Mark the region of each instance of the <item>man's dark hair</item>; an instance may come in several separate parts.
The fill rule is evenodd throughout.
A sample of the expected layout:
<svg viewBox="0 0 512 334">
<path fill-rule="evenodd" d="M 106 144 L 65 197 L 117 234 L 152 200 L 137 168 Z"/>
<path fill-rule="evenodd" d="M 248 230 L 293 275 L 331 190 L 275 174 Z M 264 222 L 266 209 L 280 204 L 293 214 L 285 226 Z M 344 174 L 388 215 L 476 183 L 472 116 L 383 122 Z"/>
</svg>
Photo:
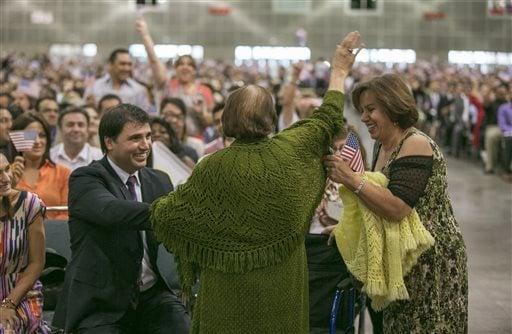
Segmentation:
<svg viewBox="0 0 512 334">
<path fill-rule="evenodd" d="M 56 99 L 52 97 L 48 96 L 44 96 L 38 99 L 37 100 L 35 104 L 35 110 L 39 112 L 40 112 L 40 110 L 39 108 L 41 103 L 44 101 L 48 100 L 56 102 L 58 104 Z"/>
<path fill-rule="evenodd" d="M 39 94 L 39 98 L 46 97 L 53 98 L 51 99 L 56 99 L 57 97 L 57 92 L 52 88 L 48 85 L 46 85 L 42 87 Z"/>
<path fill-rule="evenodd" d="M 106 137 L 116 140 L 118 136 L 122 131 L 126 123 L 149 124 L 150 120 L 148 114 L 143 109 L 131 104 L 123 103 L 106 111 L 101 119 L 99 126 L 99 133 L 101 148 L 103 153 L 107 153 L 105 142 Z"/>
<path fill-rule="evenodd" d="M 102 113 L 101 107 L 102 103 L 107 100 L 111 100 L 114 99 L 119 101 L 119 104 L 123 103 L 122 102 L 121 98 L 118 95 L 114 94 L 106 94 L 101 97 L 98 103 L 97 108 L 98 112 Z"/>
<path fill-rule="evenodd" d="M 68 107 L 61 112 L 58 117 L 58 127 L 60 128 L 62 125 L 62 121 L 64 117 L 65 116 L 72 113 L 78 113 L 83 115 L 86 119 L 86 122 L 88 126 L 90 122 L 90 120 L 89 115 L 85 109 L 81 107 Z"/>
<path fill-rule="evenodd" d="M 120 54 L 124 53 L 129 54 L 129 52 L 127 49 L 123 48 L 119 48 L 114 50 L 113 50 L 110 55 L 108 59 L 109 63 L 112 64 L 114 63 L 116 59 L 118 54 Z"/>
</svg>

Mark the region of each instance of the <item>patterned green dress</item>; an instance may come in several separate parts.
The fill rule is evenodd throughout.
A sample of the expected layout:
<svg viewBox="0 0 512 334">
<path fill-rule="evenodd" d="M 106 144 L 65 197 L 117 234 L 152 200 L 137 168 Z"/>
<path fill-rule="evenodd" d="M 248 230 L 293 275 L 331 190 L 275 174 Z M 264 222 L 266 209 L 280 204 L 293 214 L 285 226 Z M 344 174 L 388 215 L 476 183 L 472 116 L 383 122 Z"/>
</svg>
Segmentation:
<svg viewBox="0 0 512 334">
<path fill-rule="evenodd" d="M 450 199 L 447 190 L 447 169 L 445 160 L 437 144 L 426 135 L 416 129 L 411 129 L 399 144 L 382 170 L 390 179 L 389 171 L 393 169 L 393 164 L 402 163 L 404 159 L 414 164 L 414 157 L 404 157 L 397 159 L 398 154 L 403 143 L 410 135 L 417 134 L 425 136 L 429 141 L 433 150 L 432 173 L 428 179 L 424 193 L 419 199 L 415 207 L 424 225 L 435 239 L 435 245 L 421 256 L 417 264 L 405 278 L 405 282 L 410 296 L 410 300 L 395 302 L 383 311 L 384 327 L 384 333 L 396 334 L 401 333 L 468 333 L 468 290 L 466 249 L 459 227 L 455 219 Z M 380 147 L 376 146 L 373 167 Z"/>
</svg>

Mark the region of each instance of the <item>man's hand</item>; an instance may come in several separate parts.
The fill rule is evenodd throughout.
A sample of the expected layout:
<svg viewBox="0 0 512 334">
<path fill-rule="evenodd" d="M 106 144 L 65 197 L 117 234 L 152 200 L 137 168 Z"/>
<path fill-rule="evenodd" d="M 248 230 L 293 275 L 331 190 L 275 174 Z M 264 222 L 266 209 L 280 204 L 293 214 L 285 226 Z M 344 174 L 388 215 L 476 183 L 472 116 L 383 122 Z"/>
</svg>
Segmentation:
<svg viewBox="0 0 512 334">
<path fill-rule="evenodd" d="M 142 16 L 138 16 L 140 17 L 137 17 L 135 25 L 136 30 L 141 37 L 144 37 L 149 35 L 149 31 L 146 22 Z"/>
<path fill-rule="evenodd" d="M 15 188 L 22 176 L 25 168 L 24 164 L 25 160 L 22 156 L 16 156 L 13 163 L 10 165 L 12 174 L 11 185 L 12 188 Z"/>
</svg>

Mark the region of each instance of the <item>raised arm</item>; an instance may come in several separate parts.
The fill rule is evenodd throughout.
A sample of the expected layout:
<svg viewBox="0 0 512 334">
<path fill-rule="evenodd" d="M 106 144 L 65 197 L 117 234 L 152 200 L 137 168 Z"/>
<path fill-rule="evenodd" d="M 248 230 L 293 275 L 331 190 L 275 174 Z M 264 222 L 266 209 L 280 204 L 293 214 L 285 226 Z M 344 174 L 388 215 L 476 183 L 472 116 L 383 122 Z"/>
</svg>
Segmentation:
<svg viewBox="0 0 512 334">
<path fill-rule="evenodd" d="M 141 38 L 143 44 L 147 53 L 154 79 L 155 83 L 158 88 L 162 88 L 167 80 L 166 69 L 164 65 L 158 58 L 154 49 L 154 43 L 148 29 L 146 22 L 142 16 L 139 16 L 136 21 L 136 29 Z"/>
<path fill-rule="evenodd" d="M 327 147 L 332 141 L 333 136 L 338 133 L 343 125 L 344 91 L 344 82 L 352 67 L 358 51 L 354 53 L 353 50 L 361 48 L 361 36 L 357 31 L 347 34 L 341 43 L 337 45 L 331 64 L 331 76 L 328 91 L 324 97 L 322 105 L 314 112 L 312 116 L 295 123 L 294 125 L 276 135 L 274 138 L 291 142 L 305 154 L 312 154 L 316 157 L 321 156 L 327 152 Z"/>
<path fill-rule="evenodd" d="M 278 130 L 283 130 L 291 125 L 293 120 L 293 115 L 295 111 L 295 104 L 294 102 L 296 94 L 297 86 L 297 82 L 299 79 L 300 72 L 302 71 L 303 65 L 302 63 L 297 63 L 293 65 L 290 82 L 286 83 L 283 88 L 282 103 L 282 116 L 284 128 Z"/>
<path fill-rule="evenodd" d="M 361 42 L 361 37 L 358 31 L 348 33 L 341 43 L 337 45 L 331 64 L 331 69 L 330 80 L 328 90 L 335 90 L 344 93 L 344 82 L 350 71 L 357 55 L 361 50 L 364 45 Z M 355 48 L 358 51 L 354 52 Z"/>
</svg>

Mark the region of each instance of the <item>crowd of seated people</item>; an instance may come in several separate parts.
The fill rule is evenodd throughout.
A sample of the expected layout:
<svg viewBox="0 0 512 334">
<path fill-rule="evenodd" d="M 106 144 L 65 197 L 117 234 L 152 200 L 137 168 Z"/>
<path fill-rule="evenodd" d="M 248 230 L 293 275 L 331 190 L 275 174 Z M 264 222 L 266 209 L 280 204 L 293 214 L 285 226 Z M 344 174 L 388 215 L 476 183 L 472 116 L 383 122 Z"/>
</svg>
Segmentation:
<svg viewBox="0 0 512 334">
<path fill-rule="evenodd" d="M 257 83 L 273 93 L 278 113 L 283 112 L 279 120 L 279 130 L 308 115 L 318 106 L 325 89 L 327 63 L 322 59 L 312 62 L 303 63 L 294 71 L 281 66 L 275 71 L 269 66 L 262 70 L 256 63 L 247 62 L 237 66 L 228 62 L 207 60 L 200 62 L 188 56 L 165 63 L 156 58 L 145 22 L 138 22 L 138 29 L 149 55 L 149 62 L 132 58 L 126 49 L 114 50 L 104 65 L 98 60 L 53 58 L 47 55 L 31 57 L 21 54 L 12 53 L 2 58 L 2 69 L 0 73 L 0 106 L 9 110 L 12 118 L 30 111 L 41 115 L 49 127 L 52 146 L 62 141 L 57 124 L 59 113 L 70 106 L 85 107 L 90 119 L 88 144 L 98 147 L 97 124 L 105 110 L 122 102 L 130 102 L 141 107 L 153 116 L 162 117 L 172 127 L 188 158 L 196 163 L 204 154 L 221 147 L 222 136 L 215 122 L 215 112 L 222 111 L 216 104 L 222 104 L 229 92 L 245 83 Z M 435 138 L 448 154 L 458 157 L 470 157 L 481 162 L 485 173 L 499 173 L 510 179 L 510 108 L 507 104 L 511 97 L 511 69 L 497 67 L 487 73 L 476 68 L 420 61 L 414 64 L 387 66 L 383 64 L 356 64 L 347 82 L 347 92 L 356 84 L 376 75 L 392 72 L 403 75 L 413 92 L 420 115 L 419 128 Z"/>
</svg>

